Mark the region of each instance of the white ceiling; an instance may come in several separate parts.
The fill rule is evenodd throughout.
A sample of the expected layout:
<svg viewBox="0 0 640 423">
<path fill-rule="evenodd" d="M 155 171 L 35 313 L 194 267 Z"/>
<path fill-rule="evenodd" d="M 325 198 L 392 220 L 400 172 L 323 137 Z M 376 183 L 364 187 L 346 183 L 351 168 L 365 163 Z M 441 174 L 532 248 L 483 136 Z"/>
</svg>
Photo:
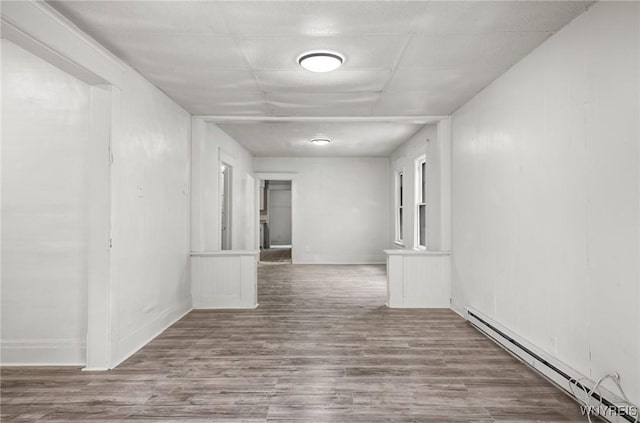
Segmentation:
<svg viewBox="0 0 640 423">
<path fill-rule="evenodd" d="M 54 1 L 52 5 L 134 67 L 194 115 L 305 116 L 373 116 L 448 115 L 586 8 L 590 2 L 570 1 L 507 1 L 485 2 L 397 1 L 224 1 L 212 2 L 190 1 Z M 302 52 L 319 48 L 336 49 L 346 56 L 345 66 L 330 74 L 314 74 L 299 67 L 295 58 Z"/>
<path fill-rule="evenodd" d="M 133 67 L 194 115 L 233 116 L 259 120 L 263 117 L 315 118 L 323 117 L 434 116 L 450 114 L 552 34 L 586 9 L 591 2 L 573 1 L 395 1 L 52 1 L 52 5 Z M 326 123 L 289 121 L 279 122 L 228 123 L 219 125 L 256 156 L 386 156 L 422 126 L 396 121 Z M 305 71 L 295 62 L 299 54 L 312 49 L 335 49 L 347 56 L 344 65 L 335 72 L 320 74 Z M 320 134 L 333 138 L 331 145 L 321 147 L 311 145 L 308 139 Z"/>
<path fill-rule="evenodd" d="M 237 123 L 219 123 L 218 126 L 233 138 L 239 142 L 256 156 L 287 157 L 332 157 L 345 156 L 362 157 L 389 156 L 391 152 L 421 129 L 424 125 L 420 124 L 385 122 L 355 122 L 345 123 L 335 122 L 331 123 L 323 122 L 263 122 Z M 316 137 L 328 137 L 333 141 L 327 145 L 312 145 L 309 140 Z"/>
</svg>

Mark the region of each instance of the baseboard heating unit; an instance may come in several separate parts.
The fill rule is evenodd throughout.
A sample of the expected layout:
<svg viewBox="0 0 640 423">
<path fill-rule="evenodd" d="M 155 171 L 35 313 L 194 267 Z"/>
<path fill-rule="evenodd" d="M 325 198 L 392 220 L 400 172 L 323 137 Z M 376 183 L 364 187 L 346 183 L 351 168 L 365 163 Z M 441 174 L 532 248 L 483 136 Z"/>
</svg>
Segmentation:
<svg viewBox="0 0 640 423">
<path fill-rule="evenodd" d="M 473 326 L 506 350 L 549 380 L 564 391 L 582 405 L 588 397 L 590 407 L 600 410 L 607 409 L 616 411 L 609 413 L 597 413 L 600 418 L 612 423 L 634 423 L 639 421 L 637 415 L 638 409 L 625 402 L 622 398 L 602 387 L 591 393 L 595 383 L 586 377 L 515 334 L 472 307 L 466 307 L 467 319 Z"/>
</svg>

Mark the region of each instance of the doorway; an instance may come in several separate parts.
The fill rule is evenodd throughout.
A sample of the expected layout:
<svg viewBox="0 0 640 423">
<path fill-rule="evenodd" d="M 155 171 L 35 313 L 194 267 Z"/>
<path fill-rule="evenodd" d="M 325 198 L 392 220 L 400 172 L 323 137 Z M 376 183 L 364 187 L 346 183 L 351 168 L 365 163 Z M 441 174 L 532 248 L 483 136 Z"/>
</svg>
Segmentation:
<svg viewBox="0 0 640 423">
<path fill-rule="evenodd" d="M 263 180 L 260 186 L 260 261 L 267 263 L 292 263 L 292 181 L 270 180 Z"/>
<path fill-rule="evenodd" d="M 220 228 L 220 239 L 221 241 L 220 250 L 231 250 L 231 220 L 232 212 L 231 208 L 232 200 L 231 196 L 232 172 L 232 167 L 228 164 L 223 162 L 220 167 L 220 185 L 219 189 L 220 195 L 220 215 L 221 219 Z"/>
</svg>

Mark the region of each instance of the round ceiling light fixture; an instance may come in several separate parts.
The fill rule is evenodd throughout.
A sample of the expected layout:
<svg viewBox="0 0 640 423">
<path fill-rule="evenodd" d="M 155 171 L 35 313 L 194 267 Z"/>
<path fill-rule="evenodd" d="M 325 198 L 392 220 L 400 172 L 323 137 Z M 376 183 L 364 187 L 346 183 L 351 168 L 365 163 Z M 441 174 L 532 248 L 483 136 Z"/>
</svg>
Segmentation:
<svg viewBox="0 0 640 423">
<path fill-rule="evenodd" d="M 328 138 L 314 138 L 310 140 L 311 143 L 315 145 L 326 145 L 330 143 L 332 141 Z"/>
<path fill-rule="evenodd" d="M 345 58 L 342 54 L 332 51 L 316 50 L 303 53 L 298 57 L 297 61 L 303 68 L 312 72 L 329 72 L 334 70 L 341 66 L 344 62 Z"/>
</svg>

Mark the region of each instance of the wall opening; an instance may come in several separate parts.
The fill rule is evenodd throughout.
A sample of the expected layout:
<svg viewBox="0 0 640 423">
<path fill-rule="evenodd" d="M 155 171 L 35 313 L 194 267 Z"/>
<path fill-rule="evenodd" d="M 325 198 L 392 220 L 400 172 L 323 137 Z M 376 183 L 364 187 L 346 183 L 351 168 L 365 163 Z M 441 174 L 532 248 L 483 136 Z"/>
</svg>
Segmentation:
<svg viewBox="0 0 640 423">
<path fill-rule="evenodd" d="M 292 258 L 292 181 L 270 180 L 263 180 L 260 184 L 260 261 L 266 263 L 292 263 Z"/>
<path fill-rule="evenodd" d="M 233 173 L 232 168 L 229 164 L 222 162 L 220 169 L 220 211 L 221 223 L 220 227 L 221 235 L 221 250 L 232 250 L 232 240 L 231 236 L 232 228 L 232 193 Z"/>
</svg>

